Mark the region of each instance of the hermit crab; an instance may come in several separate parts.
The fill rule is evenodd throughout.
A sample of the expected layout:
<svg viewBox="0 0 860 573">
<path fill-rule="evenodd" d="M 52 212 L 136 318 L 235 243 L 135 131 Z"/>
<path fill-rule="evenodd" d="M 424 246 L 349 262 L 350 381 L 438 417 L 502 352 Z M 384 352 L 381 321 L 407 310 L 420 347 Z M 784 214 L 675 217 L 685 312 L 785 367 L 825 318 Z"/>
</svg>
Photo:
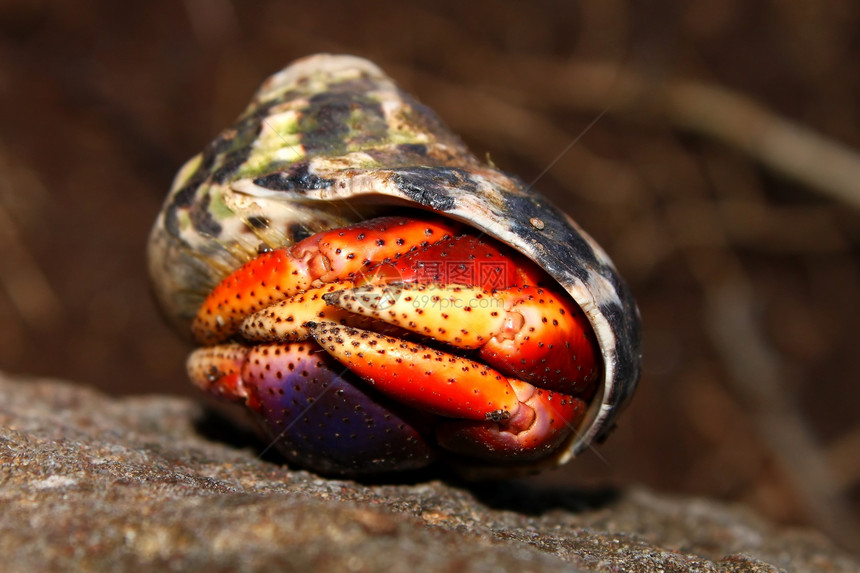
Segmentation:
<svg viewBox="0 0 860 573">
<path fill-rule="evenodd" d="M 402 91 L 371 62 L 351 56 L 317 55 L 298 61 L 265 81 L 240 119 L 180 170 L 151 234 L 147 257 L 156 295 L 167 316 L 200 345 L 187 360 L 189 378 L 205 392 L 246 406 L 267 440 L 293 463 L 324 474 L 356 475 L 417 469 L 438 461 L 475 475 L 516 474 L 562 463 L 605 436 L 635 389 L 640 369 L 638 312 L 628 289 L 601 248 L 568 217 L 519 180 L 477 160 L 431 111 Z"/>
</svg>

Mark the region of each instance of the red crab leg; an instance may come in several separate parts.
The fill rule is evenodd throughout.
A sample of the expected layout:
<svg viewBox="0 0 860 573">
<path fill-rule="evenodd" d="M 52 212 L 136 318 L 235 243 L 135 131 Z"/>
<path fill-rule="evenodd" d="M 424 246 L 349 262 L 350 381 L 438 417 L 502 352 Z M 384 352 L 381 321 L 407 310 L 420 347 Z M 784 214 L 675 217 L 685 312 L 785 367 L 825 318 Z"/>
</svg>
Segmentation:
<svg viewBox="0 0 860 573">
<path fill-rule="evenodd" d="M 588 391 L 600 373 L 595 352 L 597 346 L 585 317 L 573 302 L 546 289 L 535 287 L 513 287 L 498 291 L 456 285 L 395 283 L 383 285 L 370 285 L 324 294 L 322 298 L 333 306 L 395 325 L 462 349 L 479 349 L 479 357 L 506 374 L 546 388 L 570 394 L 578 394 Z"/>
<path fill-rule="evenodd" d="M 199 344 L 212 345 L 228 338 L 237 332 L 243 319 L 250 314 L 286 297 L 311 287 L 341 279 L 346 279 L 378 262 L 406 252 L 415 247 L 435 242 L 456 231 L 456 224 L 440 220 L 422 221 L 400 217 L 386 217 L 366 221 L 344 228 L 316 234 L 292 246 L 264 253 L 240 267 L 216 286 L 204 301 L 192 323 L 192 333 Z"/>
<path fill-rule="evenodd" d="M 345 366 L 379 390 L 401 402 L 430 413 L 465 421 L 441 431 L 440 437 L 450 449 L 494 459 L 525 459 L 542 454 L 562 441 L 585 409 L 581 400 L 535 387 L 525 382 L 509 379 L 485 365 L 420 345 L 368 331 L 342 326 L 329 322 L 319 322 L 306 325 L 319 344 Z"/>
</svg>

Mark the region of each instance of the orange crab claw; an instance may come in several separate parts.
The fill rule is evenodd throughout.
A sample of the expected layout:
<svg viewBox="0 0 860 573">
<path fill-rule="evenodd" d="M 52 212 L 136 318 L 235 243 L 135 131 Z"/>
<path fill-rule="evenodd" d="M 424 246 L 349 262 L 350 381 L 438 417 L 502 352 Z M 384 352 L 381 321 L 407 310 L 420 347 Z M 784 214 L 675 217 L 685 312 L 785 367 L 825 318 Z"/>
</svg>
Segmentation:
<svg viewBox="0 0 860 573">
<path fill-rule="evenodd" d="M 273 251 L 262 253 L 239 268 L 215 287 L 204 301 L 192 322 L 192 334 L 199 344 L 208 345 L 215 344 L 228 338 L 237 331 L 242 320 L 249 314 L 288 295 L 308 288 L 313 279 L 310 272 L 307 260 L 295 259 L 287 249 L 278 249 Z"/>
<path fill-rule="evenodd" d="M 583 314 L 573 303 L 542 288 L 534 287 L 514 287 L 492 292 L 484 288 L 439 284 L 398 284 L 368 285 L 324 294 L 322 298 L 332 306 L 389 323 L 462 349 L 479 349 L 479 356 L 506 374 L 549 389 L 571 394 L 581 394 L 589 390 L 599 373 L 595 341 Z"/>
<path fill-rule="evenodd" d="M 212 345 L 224 340 L 236 333 L 245 317 L 275 302 L 309 288 L 340 279 L 346 279 L 378 262 L 395 257 L 414 248 L 435 242 L 455 232 L 458 226 L 452 222 L 418 220 L 401 217 L 384 217 L 361 222 L 346 228 L 316 234 L 290 247 L 263 253 L 243 265 L 217 285 L 205 299 L 192 323 L 192 333 L 199 344 Z"/>
<path fill-rule="evenodd" d="M 371 332 L 327 322 L 305 324 L 311 334 L 328 353 L 381 392 L 401 402 L 430 413 L 461 420 L 440 426 L 439 439 L 450 449 L 464 453 L 476 452 L 483 457 L 497 459 L 524 459 L 545 454 L 547 450 L 560 444 L 584 410 L 584 402 L 563 394 L 539 389 L 525 382 L 509 379 L 485 365 L 424 346 Z"/>
</svg>

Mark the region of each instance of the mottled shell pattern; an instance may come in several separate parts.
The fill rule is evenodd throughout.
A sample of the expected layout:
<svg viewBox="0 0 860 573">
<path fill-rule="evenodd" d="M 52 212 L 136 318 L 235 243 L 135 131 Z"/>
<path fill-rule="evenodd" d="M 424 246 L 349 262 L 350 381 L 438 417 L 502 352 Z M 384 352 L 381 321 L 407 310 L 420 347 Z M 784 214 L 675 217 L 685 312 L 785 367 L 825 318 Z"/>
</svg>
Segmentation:
<svg viewBox="0 0 860 573">
<path fill-rule="evenodd" d="M 639 315 L 631 294 L 602 249 L 571 219 L 517 179 L 477 160 L 430 110 L 399 89 L 375 64 L 353 56 L 315 55 L 298 61 L 266 80 L 234 126 L 226 130 L 181 169 L 152 231 L 148 255 L 157 298 L 170 318 L 184 332 L 206 293 L 231 271 L 257 254 L 259 249 L 290 245 L 315 233 L 407 207 L 435 212 L 463 222 L 511 246 L 536 262 L 564 288 L 582 308 L 596 333 L 604 365 L 604 381 L 581 425 L 549 464 L 562 463 L 605 435 L 634 391 L 640 372 Z"/>
</svg>

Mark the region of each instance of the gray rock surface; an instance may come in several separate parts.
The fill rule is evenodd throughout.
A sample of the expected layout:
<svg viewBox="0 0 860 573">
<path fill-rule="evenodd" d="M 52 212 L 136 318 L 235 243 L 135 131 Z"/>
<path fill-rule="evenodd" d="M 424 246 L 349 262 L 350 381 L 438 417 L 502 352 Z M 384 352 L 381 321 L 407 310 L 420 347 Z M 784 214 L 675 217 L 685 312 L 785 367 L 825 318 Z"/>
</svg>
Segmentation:
<svg viewBox="0 0 860 573">
<path fill-rule="evenodd" d="M 465 486 L 434 480 L 405 484 L 368 484 L 326 479 L 259 458 L 252 441 L 210 415 L 196 402 L 167 396 L 112 398 L 80 386 L 41 380 L 0 378 L 0 571 L 135 571 L 143 569 L 186 571 L 340 570 L 359 571 L 675 571 L 859 571 L 860 565 L 815 532 L 774 528 L 742 508 L 704 500 L 672 498 L 641 490 L 599 493 L 536 489 L 518 482 Z"/>
</svg>

